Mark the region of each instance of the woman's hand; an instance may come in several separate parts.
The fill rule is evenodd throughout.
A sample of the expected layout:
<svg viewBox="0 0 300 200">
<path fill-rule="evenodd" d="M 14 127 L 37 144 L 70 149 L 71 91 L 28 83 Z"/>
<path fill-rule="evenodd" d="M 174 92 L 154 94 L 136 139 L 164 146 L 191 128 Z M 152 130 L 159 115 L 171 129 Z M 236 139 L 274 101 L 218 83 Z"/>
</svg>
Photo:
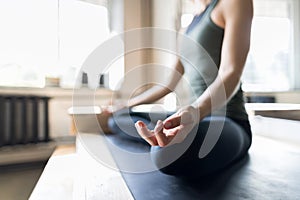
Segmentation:
<svg viewBox="0 0 300 200">
<path fill-rule="evenodd" d="M 122 101 L 111 101 L 106 104 L 107 105 L 102 105 L 101 108 L 102 113 L 104 113 L 108 115 L 111 115 L 116 112 L 123 109 L 127 108 L 126 102 Z"/>
<path fill-rule="evenodd" d="M 159 120 L 155 126 L 154 130 L 149 130 L 146 126 L 142 121 L 138 121 L 135 125 L 137 130 L 141 137 L 147 141 L 150 145 L 163 147 L 169 145 L 182 142 L 193 128 L 199 121 L 199 110 L 191 106 L 188 106 L 181 109 L 177 112 L 163 121 Z"/>
</svg>

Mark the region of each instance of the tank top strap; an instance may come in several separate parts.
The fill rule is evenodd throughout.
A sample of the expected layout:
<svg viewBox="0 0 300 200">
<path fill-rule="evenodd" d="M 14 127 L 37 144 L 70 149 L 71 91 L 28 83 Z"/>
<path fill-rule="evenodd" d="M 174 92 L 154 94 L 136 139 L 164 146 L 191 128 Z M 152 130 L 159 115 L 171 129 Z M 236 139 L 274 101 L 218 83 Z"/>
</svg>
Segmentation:
<svg viewBox="0 0 300 200">
<path fill-rule="evenodd" d="M 212 0 L 212 1 L 209 5 L 206 12 L 206 15 L 209 15 L 209 17 L 212 11 L 215 7 L 217 4 L 219 0 Z"/>
</svg>

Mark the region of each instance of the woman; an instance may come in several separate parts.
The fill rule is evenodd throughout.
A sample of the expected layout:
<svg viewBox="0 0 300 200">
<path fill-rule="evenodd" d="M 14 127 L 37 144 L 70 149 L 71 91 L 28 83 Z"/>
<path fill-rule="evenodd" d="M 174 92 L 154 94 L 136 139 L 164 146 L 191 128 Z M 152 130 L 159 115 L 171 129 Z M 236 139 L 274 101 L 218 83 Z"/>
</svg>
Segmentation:
<svg viewBox="0 0 300 200">
<path fill-rule="evenodd" d="M 207 77 L 213 80 L 207 84 L 202 83 L 208 83 L 202 75 L 190 71 L 193 66 L 179 58 L 174 66 L 174 73 L 166 87 L 155 87 L 129 100 L 127 107 L 154 102 L 173 90 L 181 77 L 177 75 L 187 73 L 197 98 L 190 106 L 186 106 L 165 119 L 158 120 L 156 124 L 149 129 L 146 125 L 148 118 L 131 112 L 131 118 L 136 121 L 135 126 L 138 134 L 153 147 L 153 160 L 160 170 L 165 173 L 181 176 L 202 176 L 217 172 L 227 167 L 244 156 L 251 145 L 251 132 L 247 114 L 244 107 L 243 96 L 240 86 L 240 79 L 249 49 L 251 26 L 253 15 L 253 9 L 252 0 L 194 0 L 197 11 L 193 20 L 186 32 L 186 36 L 195 41 L 202 46 L 217 66 L 217 72 L 214 77 Z M 120 129 L 123 123 L 133 135 L 137 133 L 129 127 L 127 116 L 121 114 L 109 120 L 109 125 L 112 131 L 121 133 L 125 129 Z M 209 66 L 204 65 L 200 56 L 188 47 L 182 45 L 181 52 L 186 53 L 184 57 L 194 59 L 196 63 L 195 70 L 201 71 Z M 214 130 L 219 133 L 216 141 L 211 143 L 206 152 L 201 155 L 201 146 L 205 143 L 207 134 L 212 134 Z M 189 146 L 177 159 L 167 161 L 176 149 L 180 149 L 184 144 Z M 210 129 L 210 127 L 221 127 L 217 129 Z"/>
</svg>

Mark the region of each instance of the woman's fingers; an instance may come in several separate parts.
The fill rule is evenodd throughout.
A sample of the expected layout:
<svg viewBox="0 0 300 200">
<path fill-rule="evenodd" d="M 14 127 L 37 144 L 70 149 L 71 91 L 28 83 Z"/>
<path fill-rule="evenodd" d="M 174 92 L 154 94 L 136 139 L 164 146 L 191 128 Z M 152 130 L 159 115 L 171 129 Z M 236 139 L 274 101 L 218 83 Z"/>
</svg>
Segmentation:
<svg viewBox="0 0 300 200">
<path fill-rule="evenodd" d="M 174 137 L 172 141 L 171 140 L 171 144 L 173 144 L 180 143 L 184 141 L 186 137 L 189 132 L 185 126 L 181 125 L 175 129 L 174 132 Z"/>
<path fill-rule="evenodd" d="M 156 138 L 152 130 L 151 132 L 147 127 L 142 121 L 139 121 L 135 123 L 135 126 L 140 136 L 145 140 L 151 145 L 154 146 L 158 145 Z"/>
<path fill-rule="evenodd" d="M 183 126 L 179 126 L 177 127 L 176 127 L 172 129 L 165 129 L 164 133 L 165 133 L 167 137 L 168 135 L 168 137 L 177 135 L 180 130 L 182 127 Z"/>
<path fill-rule="evenodd" d="M 157 146 L 164 147 L 168 145 L 182 142 L 185 137 L 184 131 L 181 130 L 185 128 L 185 127 L 179 123 L 179 125 L 174 127 L 175 128 L 168 129 L 164 129 L 164 123 L 160 120 L 159 120 L 156 125 L 153 131 L 149 130 L 145 124 L 141 121 L 136 122 L 135 125 L 139 135 L 151 145 L 153 146 Z M 174 124 L 175 125 L 177 119 L 175 117 Z"/>
<path fill-rule="evenodd" d="M 170 139 L 163 131 L 164 127 L 162 126 L 164 126 L 162 121 L 160 120 L 159 119 L 154 130 L 154 133 L 156 137 L 157 142 L 160 147 L 164 147 L 165 146 L 169 143 Z"/>
<path fill-rule="evenodd" d="M 181 124 L 181 116 L 173 116 L 169 117 L 169 118 L 165 120 L 163 124 L 164 124 L 164 128 L 169 129 L 171 129 L 177 127 Z"/>
<path fill-rule="evenodd" d="M 177 127 L 181 125 L 186 125 L 194 123 L 194 120 L 192 114 L 186 111 L 183 112 L 179 114 L 181 115 L 173 116 L 172 116 L 164 121 L 164 128 L 168 129 L 172 129 Z"/>
</svg>

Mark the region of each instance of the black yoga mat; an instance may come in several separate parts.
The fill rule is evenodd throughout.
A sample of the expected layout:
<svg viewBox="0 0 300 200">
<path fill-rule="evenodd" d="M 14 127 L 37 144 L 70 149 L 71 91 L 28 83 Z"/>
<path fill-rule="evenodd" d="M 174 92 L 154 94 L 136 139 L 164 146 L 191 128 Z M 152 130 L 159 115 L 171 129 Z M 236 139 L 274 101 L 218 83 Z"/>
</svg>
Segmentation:
<svg viewBox="0 0 300 200">
<path fill-rule="evenodd" d="M 135 200 L 190 200 L 198 199 L 213 200 L 219 199 L 223 200 L 262 199 L 266 200 L 285 199 L 300 199 L 300 148 L 294 151 L 287 149 L 282 143 L 275 143 L 267 139 L 254 137 L 253 144 L 247 156 L 239 162 L 222 172 L 213 176 L 190 180 L 164 174 L 159 171 L 155 171 L 147 173 L 128 173 L 122 172 L 123 177 Z M 113 143 L 126 150 L 139 153 L 149 151 L 149 146 L 136 141 L 130 141 L 113 134 L 108 137 L 108 142 Z M 118 165 L 121 159 L 113 155 Z"/>
</svg>

